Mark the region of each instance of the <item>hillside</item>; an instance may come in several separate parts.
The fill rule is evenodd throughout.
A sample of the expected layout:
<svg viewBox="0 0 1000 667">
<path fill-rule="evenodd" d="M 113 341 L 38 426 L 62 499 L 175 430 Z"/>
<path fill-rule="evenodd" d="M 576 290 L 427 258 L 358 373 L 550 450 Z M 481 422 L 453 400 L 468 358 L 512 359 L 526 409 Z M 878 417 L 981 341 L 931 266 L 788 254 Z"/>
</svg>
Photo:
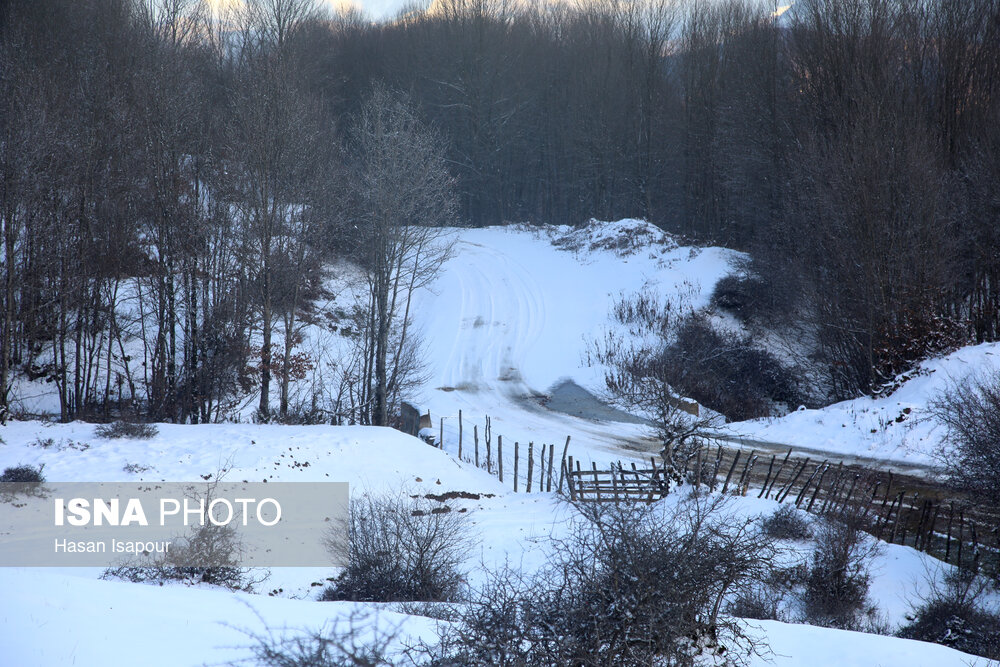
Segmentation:
<svg viewBox="0 0 1000 667">
<path fill-rule="evenodd" d="M 529 573 L 542 567 L 571 524 L 572 510 L 553 492 L 513 493 L 512 486 L 457 458 L 458 410 L 463 410 L 465 457 L 469 458 L 472 426 L 482 429 L 488 414 L 494 434 L 509 442 L 561 443 L 570 435 L 570 453 L 582 461 L 642 460 L 646 454 L 621 449 L 623 442 L 648 436 L 645 425 L 574 417 L 545 409 L 542 398 L 564 379 L 600 394 L 601 373 L 586 364 L 587 340 L 606 328 L 608 307 L 618 295 L 644 288 L 703 307 L 715 281 L 729 271 L 730 250 L 684 247 L 642 222 L 593 223 L 581 231 L 559 228 L 455 230 L 455 252 L 436 281 L 418 296 L 415 321 L 424 338 L 428 379 L 414 401 L 431 412 L 435 435 L 444 416 L 445 452 L 388 428 L 248 424 L 160 425 L 151 440 L 102 440 L 91 424 L 12 421 L 0 429 L 0 468 L 21 464 L 42 465 L 49 481 L 120 480 L 196 480 L 228 466 L 231 477 L 256 481 L 348 481 L 354 495 L 398 491 L 413 495 L 464 492 L 479 499 L 447 500 L 452 510 L 468 510 L 474 546 L 463 563 L 471 585 L 482 583 L 488 572 L 508 562 Z M 156 586 L 101 580 L 93 569 L 0 568 L 2 660 L 18 665 L 97 664 L 199 665 L 249 659 L 254 636 L 271 633 L 292 635 L 354 623 L 357 638 L 392 629 L 396 649 L 421 639 L 432 642 L 441 630 L 440 622 L 398 605 L 314 602 L 317 586 L 336 573 L 319 569 L 274 568 L 253 593 L 235 593 L 202 584 Z M 767 657 L 751 659 L 751 665 L 967 665 L 972 657 L 944 647 L 888 637 L 771 621 L 753 621 L 750 627 L 770 648 Z M 928 578 L 940 578 L 943 565 L 909 548 L 884 544 L 872 567 L 871 600 L 889 630 L 904 624 L 910 601 L 927 592 Z M 888 411 L 891 400 L 920 412 L 930 394 L 959 367 L 981 365 L 992 349 L 980 346 L 927 365 L 928 371 L 870 409 Z M 772 421 L 730 425 L 733 430 L 810 443 L 851 407 L 841 405 Z M 777 504 L 750 496 L 731 498 L 725 511 L 732 521 L 772 514 Z M 810 542 L 785 542 L 786 564 L 808 561 Z M 864 428 L 860 418 L 844 451 L 860 447 Z M 683 487 L 660 504 L 665 512 L 688 493 Z M 843 442 L 834 435 L 822 442 L 834 452 Z"/>
</svg>

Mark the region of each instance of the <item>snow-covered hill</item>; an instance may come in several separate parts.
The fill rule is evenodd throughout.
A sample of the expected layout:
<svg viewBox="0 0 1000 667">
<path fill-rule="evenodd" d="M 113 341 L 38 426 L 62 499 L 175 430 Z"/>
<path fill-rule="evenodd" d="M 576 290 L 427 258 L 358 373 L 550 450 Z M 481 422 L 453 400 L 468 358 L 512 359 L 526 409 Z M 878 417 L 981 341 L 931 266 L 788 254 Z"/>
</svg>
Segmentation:
<svg viewBox="0 0 1000 667">
<path fill-rule="evenodd" d="M 906 377 L 896 391 L 883 398 L 862 397 L 814 410 L 801 409 L 780 418 L 756 420 L 729 425 L 731 431 L 754 439 L 784 443 L 847 455 L 853 455 L 932 466 L 937 465 L 945 430 L 932 416 L 930 406 L 944 390 L 968 379 L 1000 369 L 1000 343 L 989 343 L 963 348 L 947 356 L 924 361 Z"/>
<path fill-rule="evenodd" d="M 228 461 L 231 479 L 287 481 L 348 480 L 354 492 L 404 489 L 409 493 L 464 491 L 481 495 L 479 499 L 448 501 L 453 507 L 469 509 L 475 544 L 466 566 L 475 585 L 488 569 L 515 562 L 529 572 L 543 564 L 550 536 L 560 536 L 572 511 L 550 493 L 516 493 L 489 475 L 411 437 L 383 428 L 255 425 L 180 426 L 163 424 L 151 440 L 106 440 L 96 437 L 92 424 L 12 423 L 2 429 L 0 468 L 17 463 L 44 464 L 50 480 L 117 480 L 196 479 Z M 3 665 L 211 665 L 249 657 L 250 634 L 297 632 L 359 621 L 362 634 L 375 626 L 399 631 L 399 641 L 434 640 L 436 624 L 434 620 L 400 612 L 396 606 L 314 602 L 315 585 L 335 572 L 312 568 L 275 568 L 256 594 L 236 593 L 210 587 L 155 586 L 98 580 L 98 569 L 0 568 L 0 642 Z M 755 622 L 756 632 L 767 638 L 775 662 L 756 659 L 753 665 L 966 665 L 970 657 L 942 647 L 884 637 L 772 622 Z M 892 626 L 902 623 L 911 598 L 926 590 L 926 575 L 937 571 L 938 564 L 910 548 L 888 545 L 873 566 L 873 599 Z M 734 517 L 770 514 L 777 504 L 751 497 L 734 499 L 729 508 Z M 805 558 L 807 546 L 799 544 L 788 557 Z M 122 470 L 126 462 L 149 468 L 141 473 Z M 677 502 L 678 493 L 663 502 Z"/>
<path fill-rule="evenodd" d="M 617 297 L 644 289 L 701 308 L 738 253 L 722 249 L 684 247 L 646 223 L 630 220 L 592 224 L 584 228 L 502 228 L 455 230 L 456 252 L 436 282 L 417 296 L 415 319 L 425 341 L 429 380 L 413 399 L 433 414 L 435 432 L 444 416 L 445 452 L 387 428 L 229 424 L 189 426 L 162 424 L 152 440 L 98 439 L 93 425 L 13 421 L 0 429 L 0 469 L 17 464 L 42 465 L 49 481 L 194 480 L 228 466 L 231 479 L 282 481 L 348 481 L 354 493 L 401 489 L 417 494 L 465 491 L 479 498 L 448 502 L 469 511 L 476 545 L 466 564 L 473 585 L 492 567 L 515 562 L 529 572 L 545 562 L 548 539 L 565 529 L 570 510 L 551 493 L 512 493 L 511 485 L 456 459 L 458 410 L 464 412 L 466 445 L 473 423 L 482 429 L 486 414 L 506 442 L 562 443 L 570 435 L 573 456 L 603 463 L 631 456 L 621 445 L 645 436 L 644 425 L 574 417 L 545 409 L 538 400 L 564 379 L 597 393 L 601 388 L 600 370 L 587 365 L 585 347 L 607 327 L 609 307 Z M 201 586 L 155 586 L 98 580 L 99 571 L 85 569 L 0 568 L 0 665 L 215 665 L 249 656 L 250 634 L 317 629 L 366 614 L 362 634 L 373 625 L 398 629 L 401 641 L 434 640 L 438 622 L 394 606 L 314 602 L 316 584 L 335 573 L 318 569 L 277 568 L 254 595 Z M 925 461 L 935 434 L 932 424 L 921 422 L 929 397 L 950 379 L 993 362 L 1000 349 L 981 345 L 924 365 L 927 371 L 904 384 L 893 396 L 877 401 L 862 399 L 816 411 L 796 412 L 782 419 L 730 425 L 738 433 L 795 444 Z M 954 666 L 970 664 L 973 658 L 943 647 L 885 637 L 773 622 L 756 622 L 757 632 L 767 638 L 772 655 L 751 660 L 752 665 L 846 665 Z M 874 564 L 872 598 L 891 627 L 902 624 L 911 600 L 927 589 L 926 577 L 938 575 L 940 564 L 907 547 L 887 544 Z M 773 501 L 736 497 L 729 508 L 735 517 L 768 514 L 777 507 Z M 807 544 L 791 548 L 791 558 L 806 558 Z"/>
</svg>

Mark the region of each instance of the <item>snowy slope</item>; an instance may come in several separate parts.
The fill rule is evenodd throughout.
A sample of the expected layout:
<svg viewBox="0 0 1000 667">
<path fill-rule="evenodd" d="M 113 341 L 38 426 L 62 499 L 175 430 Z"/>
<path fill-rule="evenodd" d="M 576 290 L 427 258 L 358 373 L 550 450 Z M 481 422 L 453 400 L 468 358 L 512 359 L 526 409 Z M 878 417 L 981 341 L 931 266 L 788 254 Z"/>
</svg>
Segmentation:
<svg viewBox="0 0 1000 667">
<path fill-rule="evenodd" d="M 845 454 L 851 454 L 921 464 L 934 465 L 937 461 L 935 456 L 945 435 L 943 427 L 932 418 L 929 407 L 941 391 L 969 378 L 1000 369 L 1000 342 L 967 347 L 946 356 L 922 362 L 915 374 L 888 397 L 876 399 L 865 397 L 839 403 L 816 410 L 801 410 L 776 419 L 755 420 L 730 425 L 730 430 L 741 435 L 761 440 L 791 444 Z"/>
<path fill-rule="evenodd" d="M 232 479 L 317 480 L 350 481 L 355 492 L 403 489 L 415 493 L 458 490 L 484 494 L 477 500 L 448 502 L 468 509 L 476 546 L 466 562 L 471 584 L 481 581 L 486 569 L 512 562 L 530 572 L 544 563 L 549 538 L 562 536 L 572 511 L 550 493 L 514 493 L 483 472 L 413 438 L 388 429 L 365 427 L 292 427 L 269 425 L 159 426 L 160 433 L 150 440 L 107 441 L 94 437 L 93 426 L 79 423 L 60 425 L 21 421 L 1 428 L 0 467 L 20 462 L 45 463 L 50 480 L 190 479 L 217 469 L 218 461 L 230 462 Z M 353 611 L 369 616 L 361 631 L 372 623 L 400 632 L 400 642 L 434 638 L 435 622 L 380 605 L 353 605 L 312 602 L 317 583 L 334 573 L 320 568 L 275 568 L 257 595 L 178 585 L 162 587 L 97 580 L 97 570 L 0 568 L 0 644 L 4 650 L 2 665 L 99 665 L 133 663 L 156 665 L 214 664 L 249 657 L 250 634 L 313 629 L 347 622 Z M 964 665 L 969 657 L 951 650 L 892 639 L 779 623 L 759 623 L 779 665 Z M 910 599 L 926 588 L 926 573 L 936 571 L 937 564 L 910 548 L 887 545 L 873 567 L 873 599 L 892 626 L 902 623 Z M 736 517 L 770 514 L 777 504 L 751 497 L 732 500 L 729 511 Z M 121 469 L 124 461 L 152 466 L 146 473 L 127 473 Z M 808 545 L 800 544 L 789 553 L 791 560 L 806 558 Z M 40 438 L 55 443 L 45 449 L 36 444 Z M 279 588 L 284 590 L 278 598 L 264 594 Z M 664 502 L 677 503 L 677 493 Z"/>
<path fill-rule="evenodd" d="M 727 249 L 682 247 L 656 227 L 642 221 L 624 220 L 616 222 L 596 222 L 576 231 L 567 227 L 469 229 L 455 231 L 455 253 L 433 285 L 418 295 L 415 319 L 425 341 L 430 379 L 415 401 L 430 411 L 437 427 L 437 416 L 446 416 L 445 443 L 450 448 L 457 439 L 457 411 L 462 410 L 467 430 L 473 422 L 482 429 L 486 415 L 491 416 L 494 432 L 503 435 L 505 441 L 561 443 L 572 433 L 574 451 L 579 458 L 601 460 L 626 456 L 619 447 L 647 436 L 649 430 L 635 424 L 601 423 L 539 409 L 538 400 L 562 380 L 569 379 L 597 394 L 603 390 L 602 370 L 587 365 L 588 342 L 601 338 L 608 325 L 610 308 L 617 299 L 644 289 L 693 309 L 706 305 L 717 280 L 731 271 L 731 262 L 741 255 Z"/>
<path fill-rule="evenodd" d="M 354 492 L 405 489 L 410 493 L 473 492 L 483 497 L 452 503 L 468 509 L 477 545 L 466 561 L 471 584 L 481 580 L 485 567 L 514 562 L 530 572 L 545 561 L 547 540 L 563 531 L 571 511 L 550 493 L 513 494 L 510 485 L 456 459 L 458 410 L 463 411 L 467 449 L 474 423 L 482 430 L 485 414 L 493 418 L 494 440 L 560 444 L 571 435 L 571 455 L 602 462 L 629 457 L 620 447 L 645 435 L 642 425 L 586 420 L 545 410 L 535 399 L 566 377 L 593 391 L 600 391 L 600 371 L 585 364 L 586 341 L 600 336 L 607 325 L 609 307 L 619 295 L 645 289 L 701 307 L 737 254 L 727 250 L 682 248 L 661 232 L 639 221 L 592 224 L 581 231 L 564 228 L 455 230 L 456 252 L 437 281 L 418 295 L 415 320 L 425 340 L 430 380 L 414 399 L 432 413 L 436 433 L 439 417 L 445 417 L 445 453 L 392 430 L 366 427 L 303 427 L 232 424 L 188 426 L 162 424 L 152 440 L 103 440 L 95 437 L 93 425 L 14 422 L 0 428 L 0 468 L 18 464 L 42 465 L 52 481 L 191 480 L 229 466 L 229 479 L 285 481 L 349 481 Z M 345 620 L 359 608 L 382 628 L 397 628 L 403 642 L 435 637 L 435 621 L 379 606 L 312 602 L 317 583 L 334 573 L 318 569 L 275 569 L 254 596 L 205 587 L 151 586 L 98 580 L 94 569 L 0 569 L 0 665 L 216 664 L 248 657 L 249 633 L 316 628 Z M 944 379 L 988 363 L 1000 350 L 984 346 L 958 352 L 879 403 L 858 401 L 779 420 L 736 425 L 740 431 L 758 437 L 821 446 L 862 449 L 871 445 L 862 417 L 841 427 L 845 437 L 829 436 L 828 421 L 849 415 L 897 415 L 905 404 L 916 415 Z M 770 644 L 773 662 L 754 660 L 753 665 L 966 665 L 972 658 L 939 646 L 799 625 L 756 622 Z M 902 624 L 910 600 L 926 588 L 926 576 L 939 566 L 910 548 L 886 545 L 874 568 L 872 596 L 890 625 Z M 731 512 L 746 516 L 771 513 L 774 502 L 744 497 L 733 502 Z M 907 445 L 920 453 L 932 431 Z M 317 331 L 307 345 L 324 346 Z M 138 464 L 145 472 L 126 472 L 126 464 Z M 805 545 L 791 556 L 805 558 Z"/>
</svg>

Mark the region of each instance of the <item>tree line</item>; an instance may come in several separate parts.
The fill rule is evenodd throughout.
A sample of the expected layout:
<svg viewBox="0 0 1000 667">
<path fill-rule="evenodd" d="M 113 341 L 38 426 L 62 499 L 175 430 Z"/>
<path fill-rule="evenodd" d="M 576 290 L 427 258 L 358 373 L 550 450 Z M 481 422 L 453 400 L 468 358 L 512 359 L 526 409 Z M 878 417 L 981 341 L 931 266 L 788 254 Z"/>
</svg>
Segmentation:
<svg viewBox="0 0 1000 667">
<path fill-rule="evenodd" d="M 306 410 L 305 418 L 382 424 L 412 371 L 412 345 L 407 343 L 407 300 L 443 256 L 434 246 L 436 228 L 453 222 L 454 197 L 438 134 L 415 117 L 405 94 L 374 85 L 351 117 L 336 114 L 329 91 L 316 89 L 308 74 L 316 64 L 307 48 L 316 31 L 330 32 L 313 1 L 265 0 L 243 4 L 221 18 L 199 1 L 48 0 L 5 5 L 0 73 L 3 132 L 0 147 L 0 203 L 3 228 L 3 313 L 0 340 L 0 407 L 7 408 L 14 379 L 21 377 L 55 388 L 61 419 L 130 416 L 196 422 L 227 418 L 247 396 L 260 396 L 255 415 L 266 421 Z M 308 374 L 313 362 L 300 348 L 304 326 L 317 320 L 314 303 L 326 294 L 324 264 L 348 253 L 353 259 L 362 296 L 358 307 L 342 315 L 351 344 L 338 364 L 338 390 L 332 401 L 290 407 L 289 385 Z"/>
<path fill-rule="evenodd" d="M 197 0 L 15 0 L 0 6 L 0 218 L 3 234 L 0 333 L 0 403 L 6 405 L 16 375 L 53 383 L 64 420 L 130 409 L 158 419 L 197 421 L 221 418 L 234 398 L 258 391 L 260 418 L 289 418 L 289 384 L 311 364 L 298 345 L 324 287 L 324 266 L 337 256 L 355 259 L 365 277 L 367 304 L 348 316 L 356 343 L 324 415 L 380 424 L 420 366 L 406 327 L 409 296 L 444 258 L 432 228 L 459 220 L 477 225 L 527 221 L 577 224 L 589 218 L 644 217 L 670 231 L 752 252 L 737 295 L 751 318 L 782 325 L 809 346 L 829 399 L 874 390 L 924 353 L 969 340 L 995 340 L 1000 324 L 1000 262 L 995 185 L 1000 182 L 1000 0 L 804 0 L 785 12 L 750 1 L 620 0 L 530 5 L 504 0 L 436 0 L 427 11 L 405 11 L 393 20 L 373 22 L 354 10 L 332 15 L 314 0 L 262 0 L 208 5 Z M 425 226 L 419 235 L 400 232 L 417 221 Z"/>
</svg>

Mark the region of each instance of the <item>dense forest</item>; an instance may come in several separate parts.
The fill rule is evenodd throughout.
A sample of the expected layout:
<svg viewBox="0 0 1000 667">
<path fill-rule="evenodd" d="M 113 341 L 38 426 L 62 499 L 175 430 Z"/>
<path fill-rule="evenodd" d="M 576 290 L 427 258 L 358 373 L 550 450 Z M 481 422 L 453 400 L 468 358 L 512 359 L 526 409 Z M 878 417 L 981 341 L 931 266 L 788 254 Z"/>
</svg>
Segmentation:
<svg viewBox="0 0 1000 667">
<path fill-rule="evenodd" d="M 0 406 L 6 407 L 14 378 L 46 379 L 58 388 L 62 419 L 107 417 L 122 412 L 163 420 L 206 421 L 219 418 L 229 396 L 259 391 L 258 417 L 289 419 L 288 382 L 309 363 L 295 348 L 329 261 L 350 256 L 364 274 L 370 299 L 354 325 L 360 336 L 334 406 L 325 406 L 324 418 L 382 424 L 416 362 L 405 343 L 407 298 L 397 285 L 418 286 L 441 257 L 423 258 L 439 225 L 580 222 L 638 216 L 695 241 L 745 249 L 754 258 L 731 283 L 730 305 L 808 342 L 828 400 L 876 390 L 925 354 L 1000 335 L 1000 0 L 802 0 L 786 10 L 747 0 L 607 0 L 529 5 L 501 0 L 443 0 L 380 23 L 309 0 L 262 0 L 208 4 L 194 0 L 13 0 L 0 5 Z"/>
</svg>

